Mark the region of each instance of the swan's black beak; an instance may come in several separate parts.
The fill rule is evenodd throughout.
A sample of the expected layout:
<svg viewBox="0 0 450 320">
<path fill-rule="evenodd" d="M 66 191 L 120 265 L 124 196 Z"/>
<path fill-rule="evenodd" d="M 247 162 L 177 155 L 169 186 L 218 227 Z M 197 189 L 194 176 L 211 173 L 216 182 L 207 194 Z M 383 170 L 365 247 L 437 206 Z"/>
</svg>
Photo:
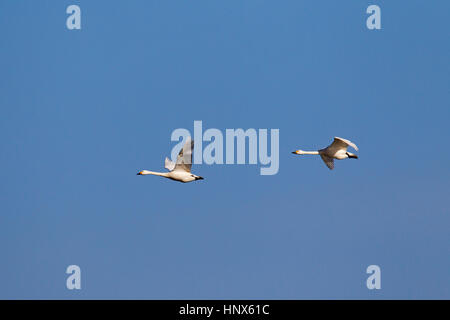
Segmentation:
<svg viewBox="0 0 450 320">
<path fill-rule="evenodd" d="M 137 175 L 141 175 L 141 172 L 138 172 Z"/>
<path fill-rule="evenodd" d="M 199 176 L 195 178 L 197 179 L 195 180 L 204 180 L 204 178 Z"/>
</svg>

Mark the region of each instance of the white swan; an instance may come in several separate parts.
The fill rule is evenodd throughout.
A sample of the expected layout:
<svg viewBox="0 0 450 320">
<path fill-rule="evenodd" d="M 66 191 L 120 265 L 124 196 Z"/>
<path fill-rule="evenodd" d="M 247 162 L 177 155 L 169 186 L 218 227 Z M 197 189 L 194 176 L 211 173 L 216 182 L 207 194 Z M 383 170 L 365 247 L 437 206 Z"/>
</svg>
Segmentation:
<svg viewBox="0 0 450 320">
<path fill-rule="evenodd" d="M 165 168 L 169 170 L 169 172 L 154 172 L 146 170 L 143 170 L 137 173 L 137 175 L 155 175 L 165 177 L 177 181 L 184 183 L 204 179 L 203 177 L 198 176 L 191 173 L 192 157 L 192 153 L 194 146 L 194 141 L 188 138 L 185 144 L 178 154 L 177 158 L 176 163 L 173 162 L 166 157 L 165 162 Z"/>
<path fill-rule="evenodd" d="M 357 150 L 359 148 L 352 142 L 343 138 L 335 137 L 333 143 L 327 147 L 323 149 L 316 151 L 308 151 L 298 150 L 291 153 L 302 155 L 307 154 L 316 155 L 320 155 L 322 159 L 330 170 L 334 169 L 334 159 L 343 160 L 341 159 L 351 158 L 358 159 L 358 156 L 354 154 L 347 151 L 347 147 L 350 146 Z"/>
</svg>

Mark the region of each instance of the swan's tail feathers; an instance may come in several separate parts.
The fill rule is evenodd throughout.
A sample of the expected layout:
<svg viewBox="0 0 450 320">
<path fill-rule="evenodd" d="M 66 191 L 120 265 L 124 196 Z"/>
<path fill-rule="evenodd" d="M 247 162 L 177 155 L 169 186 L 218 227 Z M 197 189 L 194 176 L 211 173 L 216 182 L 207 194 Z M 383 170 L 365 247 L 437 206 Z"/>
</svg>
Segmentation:
<svg viewBox="0 0 450 320">
<path fill-rule="evenodd" d="M 324 162 L 329 169 L 332 170 L 334 169 L 334 159 L 330 157 L 323 154 L 320 154 L 321 157 Z"/>
<path fill-rule="evenodd" d="M 175 163 L 168 158 L 166 156 L 165 161 L 165 168 L 170 171 L 173 171 L 175 167 Z"/>
</svg>

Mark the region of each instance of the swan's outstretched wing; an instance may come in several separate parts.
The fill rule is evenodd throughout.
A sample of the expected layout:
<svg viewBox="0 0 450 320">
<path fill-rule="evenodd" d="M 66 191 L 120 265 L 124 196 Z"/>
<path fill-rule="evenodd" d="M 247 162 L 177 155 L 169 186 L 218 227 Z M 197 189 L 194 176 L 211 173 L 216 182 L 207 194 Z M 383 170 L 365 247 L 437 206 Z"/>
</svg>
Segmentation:
<svg viewBox="0 0 450 320">
<path fill-rule="evenodd" d="M 192 156 L 194 145 L 194 141 L 189 138 L 188 137 L 185 144 L 179 153 L 177 157 L 177 158 L 174 170 L 184 171 L 187 172 L 191 172 L 192 160 Z"/>
<path fill-rule="evenodd" d="M 176 165 L 175 163 L 168 158 L 166 156 L 165 161 L 165 168 L 170 171 L 173 171 Z"/>
<path fill-rule="evenodd" d="M 358 147 L 352 142 L 346 139 L 335 137 L 333 142 L 328 148 L 336 150 L 342 149 L 346 150 L 348 146 L 350 146 L 356 150 L 357 151 L 358 151 Z"/>
<path fill-rule="evenodd" d="M 320 155 L 322 159 L 329 169 L 332 170 L 334 169 L 334 160 L 333 158 L 326 155 L 322 153 Z"/>
</svg>

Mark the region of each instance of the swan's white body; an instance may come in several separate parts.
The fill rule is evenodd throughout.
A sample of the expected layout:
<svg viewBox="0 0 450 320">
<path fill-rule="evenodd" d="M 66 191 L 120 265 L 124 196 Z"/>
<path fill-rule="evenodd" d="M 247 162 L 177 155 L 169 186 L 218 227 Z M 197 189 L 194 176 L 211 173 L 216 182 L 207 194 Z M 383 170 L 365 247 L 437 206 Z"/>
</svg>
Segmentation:
<svg viewBox="0 0 450 320">
<path fill-rule="evenodd" d="M 177 181 L 184 183 L 203 179 L 202 177 L 195 175 L 191 173 L 192 159 L 192 153 L 194 146 L 194 141 L 188 138 L 184 146 L 180 151 L 177 157 L 176 164 L 167 158 L 165 160 L 165 168 L 169 170 L 169 172 L 156 172 L 145 170 L 138 172 L 138 175 L 155 175 L 165 177 Z"/>
<path fill-rule="evenodd" d="M 352 142 L 343 138 L 335 137 L 333 143 L 327 147 L 323 149 L 316 151 L 307 151 L 299 150 L 292 152 L 295 154 L 302 155 L 307 154 L 316 155 L 320 155 L 322 159 L 330 170 L 334 169 L 334 159 L 343 160 L 341 159 L 352 158 L 358 159 L 358 156 L 354 154 L 347 151 L 348 146 L 350 146 L 356 150 L 359 148 Z"/>
</svg>

